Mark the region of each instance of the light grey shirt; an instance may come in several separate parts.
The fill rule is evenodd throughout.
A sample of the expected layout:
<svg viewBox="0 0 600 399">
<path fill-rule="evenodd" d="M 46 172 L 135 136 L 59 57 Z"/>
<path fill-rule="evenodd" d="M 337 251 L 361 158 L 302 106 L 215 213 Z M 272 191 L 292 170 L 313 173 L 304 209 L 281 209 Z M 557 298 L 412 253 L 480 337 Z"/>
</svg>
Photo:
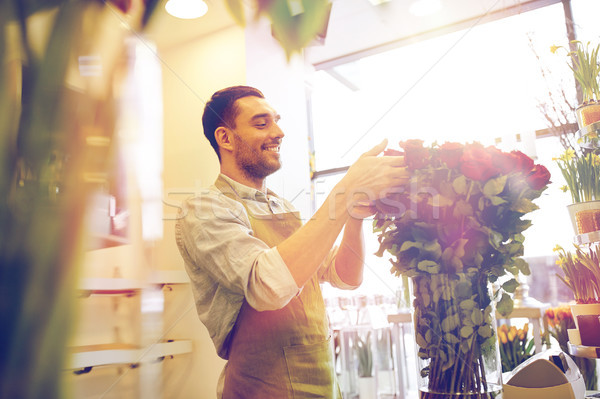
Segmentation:
<svg viewBox="0 0 600 399">
<path fill-rule="evenodd" d="M 250 306 L 259 311 L 274 310 L 284 307 L 300 290 L 276 247 L 270 248 L 266 243 L 255 237 L 245 208 L 241 203 L 226 196 L 213 185 L 205 191 L 187 200 L 183 209 L 183 216 L 176 224 L 177 243 L 185 263 L 187 272 L 190 277 L 197 310 L 200 319 L 207 328 L 219 355 L 223 358 L 228 358 L 227 338 L 233 326 L 245 297 Z M 269 217 L 276 214 L 292 212 L 299 216 L 292 204 L 270 191 L 266 193 L 241 184 L 225 176 L 221 175 L 238 195 L 253 215 Z M 320 267 L 318 273 L 321 281 L 327 281 L 335 287 L 345 289 L 357 288 L 346 284 L 336 274 L 334 264 L 337 248 L 333 248 Z"/>
</svg>

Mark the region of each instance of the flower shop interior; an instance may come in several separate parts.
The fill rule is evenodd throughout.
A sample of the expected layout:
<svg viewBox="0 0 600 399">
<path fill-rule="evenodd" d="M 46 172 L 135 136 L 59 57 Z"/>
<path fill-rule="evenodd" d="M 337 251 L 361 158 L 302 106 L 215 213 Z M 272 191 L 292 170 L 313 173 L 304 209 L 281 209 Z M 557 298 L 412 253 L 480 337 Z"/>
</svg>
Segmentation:
<svg viewBox="0 0 600 399">
<path fill-rule="evenodd" d="M 164 9 L 168 1 L 78 1 L 79 9 L 56 0 L 49 2 L 7 2 L 0 18 L 6 39 L 0 45 L 2 88 L 0 159 L 15 165 L 0 181 L 9 195 L 2 208 L 2 297 L 3 337 L 0 398 L 216 398 L 217 382 L 224 364 L 197 315 L 189 279 L 175 241 L 175 226 L 185 199 L 211 186 L 219 173 L 219 160 L 202 133 L 202 111 L 211 94 L 224 87 L 241 84 L 257 87 L 282 117 L 279 125 L 286 134 L 281 148 L 282 168 L 267 179 L 269 188 L 294 204 L 305 222 L 325 202 L 327 195 L 361 154 L 386 138 L 389 148 L 411 153 L 411 143 L 443 157 L 444 143 L 460 143 L 463 158 L 474 141 L 511 160 L 489 180 L 447 169 L 453 198 L 479 198 L 473 209 L 452 208 L 470 222 L 491 209 L 510 208 L 514 219 L 509 232 L 481 222 L 475 230 L 488 233 L 494 256 L 470 255 L 466 238 L 446 248 L 430 237 L 386 245 L 402 218 L 379 213 L 363 222 L 366 251 L 363 284 L 354 291 L 342 291 L 323 283 L 322 290 L 331 327 L 336 376 L 344 399 L 459 398 L 498 397 L 504 381 L 504 399 L 527 397 L 584 398 L 598 390 L 597 358 L 600 354 L 600 247 L 600 163 L 597 133 L 600 129 L 599 81 L 600 3 L 596 0 L 279 0 L 181 0 L 205 5 L 203 17 L 173 16 Z M 308 39 L 300 43 L 278 37 L 299 34 L 265 6 L 282 2 L 299 22 L 324 14 Z M 418 323 L 413 317 L 425 318 L 430 304 L 446 301 L 446 290 L 455 290 L 447 296 L 459 298 L 436 322 Z M 493 265 L 486 277 L 490 294 L 475 290 L 475 269 L 501 256 L 505 263 Z M 459 268 L 452 283 L 438 278 L 437 264 Z M 482 369 L 467 381 L 460 378 L 465 358 Z M 558 379 L 535 378 L 549 372 L 536 366 L 563 370 Z M 533 386 L 520 386 L 517 370 L 533 381 Z M 518 199 L 506 193 L 525 182 Z M 549 172 L 549 180 L 536 180 L 539 169 Z M 521 155 L 528 169 L 516 170 Z M 56 206 L 62 216 L 46 216 Z M 476 352 L 465 347 L 481 340 Z M 478 308 L 479 295 L 490 299 Z M 426 273 L 428 284 L 415 282 Z"/>
</svg>

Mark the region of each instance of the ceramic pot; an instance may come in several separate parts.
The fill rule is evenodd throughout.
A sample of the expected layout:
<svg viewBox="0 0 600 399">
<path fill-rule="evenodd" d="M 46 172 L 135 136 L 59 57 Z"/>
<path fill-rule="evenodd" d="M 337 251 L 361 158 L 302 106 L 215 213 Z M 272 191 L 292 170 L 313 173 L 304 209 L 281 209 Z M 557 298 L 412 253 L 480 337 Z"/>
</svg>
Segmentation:
<svg viewBox="0 0 600 399">
<path fill-rule="evenodd" d="M 600 304 L 572 304 L 570 306 L 572 315 L 577 329 L 579 329 L 578 321 L 577 320 L 578 316 L 595 315 L 600 316 Z"/>
<path fill-rule="evenodd" d="M 568 205 L 567 207 L 574 231 L 576 235 L 588 233 L 600 230 L 600 201 L 589 201 Z"/>
<path fill-rule="evenodd" d="M 600 121 L 600 103 L 594 101 L 586 104 L 580 105 L 576 110 L 576 116 L 579 129 L 581 129 L 593 123 Z"/>
</svg>

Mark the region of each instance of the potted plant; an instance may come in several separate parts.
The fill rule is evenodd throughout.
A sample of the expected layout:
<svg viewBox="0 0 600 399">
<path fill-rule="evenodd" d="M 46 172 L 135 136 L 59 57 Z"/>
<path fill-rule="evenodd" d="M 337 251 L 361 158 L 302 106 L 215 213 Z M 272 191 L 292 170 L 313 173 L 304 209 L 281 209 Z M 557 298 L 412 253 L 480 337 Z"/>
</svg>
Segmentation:
<svg viewBox="0 0 600 399">
<path fill-rule="evenodd" d="M 364 337 L 357 333 L 356 347 L 356 351 L 358 358 L 358 374 L 359 378 L 358 380 L 359 398 L 364 399 L 376 398 L 377 395 L 375 379 L 373 373 L 373 352 L 371 346 L 371 331 L 368 331 Z"/>
<path fill-rule="evenodd" d="M 600 44 L 590 49 L 590 43 L 584 44 L 578 40 L 570 42 L 575 45 L 575 50 L 568 51 L 567 55 L 571 61 L 568 65 L 581 88 L 582 92 L 582 102 L 576 110 L 577 121 L 580 129 L 593 123 L 600 121 L 600 88 L 599 83 L 600 67 L 598 61 L 598 53 L 600 49 Z M 550 50 L 554 53 L 559 49 L 564 48 L 561 46 L 553 46 Z"/>
<path fill-rule="evenodd" d="M 594 152 L 590 152 L 578 154 L 572 149 L 567 149 L 560 157 L 554 159 L 558 165 L 567 184 L 562 187 L 563 191 L 568 191 L 571 195 L 573 203 L 568 208 L 575 234 L 583 234 L 600 230 L 600 156 Z"/>
<path fill-rule="evenodd" d="M 567 252 L 561 246 L 556 246 L 555 250 L 558 254 L 558 258 L 557 263 L 565 276 L 557 275 L 573 293 L 576 304 L 571 305 L 571 309 L 576 327 L 579 331 L 582 342 L 585 346 L 586 336 L 597 336 L 598 318 L 596 317 L 595 323 L 591 326 L 590 335 L 586 329 L 587 326 L 582 324 L 580 318 L 582 316 L 593 315 L 600 316 L 600 244 L 593 244 L 586 247 L 575 245 L 575 253 Z"/>
</svg>

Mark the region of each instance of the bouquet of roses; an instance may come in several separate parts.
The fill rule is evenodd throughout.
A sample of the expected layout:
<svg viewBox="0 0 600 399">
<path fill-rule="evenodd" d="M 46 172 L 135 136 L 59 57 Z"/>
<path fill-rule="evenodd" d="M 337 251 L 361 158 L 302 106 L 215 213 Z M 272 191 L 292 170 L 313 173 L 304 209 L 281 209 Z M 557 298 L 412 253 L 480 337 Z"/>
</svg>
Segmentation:
<svg viewBox="0 0 600 399">
<path fill-rule="evenodd" d="M 410 140 L 399 144 L 403 151 L 387 151 L 392 155 L 403 154 L 408 168 L 413 172 L 408 186 L 391 191 L 375 204 L 378 210 L 374 222 L 374 230 L 378 235 L 380 246 L 377 255 L 391 254 L 392 273 L 405 279 L 413 278 L 415 331 L 420 358 L 429 361 L 421 370 L 421 377 L 426 378 L 429 392 L 479 392 L 488 390 L 484 369 L 492 360 L 486 363 L 485 356 L 497 350 L 497 340 L 494 336 L 493 301 L 499 297 L 497 310 L 505 315 L 513 311 L 510 294 L 519 286 L 515 278 L 505 278 L 493 298 L 488 288 L 488 282 L 494 283 L 507 274 L 529 274 L 529 267 L 522 258 L 524 237 L 522 233 L 532 222 L 521 217 L 538 208 L 533 202 L 547 186 L 550 175 L 546 168 L 519 151 L 505 152 L 476 143 L 467 144 L 449 143 L 425 147 L 422 140 Z"/>
</svg>

